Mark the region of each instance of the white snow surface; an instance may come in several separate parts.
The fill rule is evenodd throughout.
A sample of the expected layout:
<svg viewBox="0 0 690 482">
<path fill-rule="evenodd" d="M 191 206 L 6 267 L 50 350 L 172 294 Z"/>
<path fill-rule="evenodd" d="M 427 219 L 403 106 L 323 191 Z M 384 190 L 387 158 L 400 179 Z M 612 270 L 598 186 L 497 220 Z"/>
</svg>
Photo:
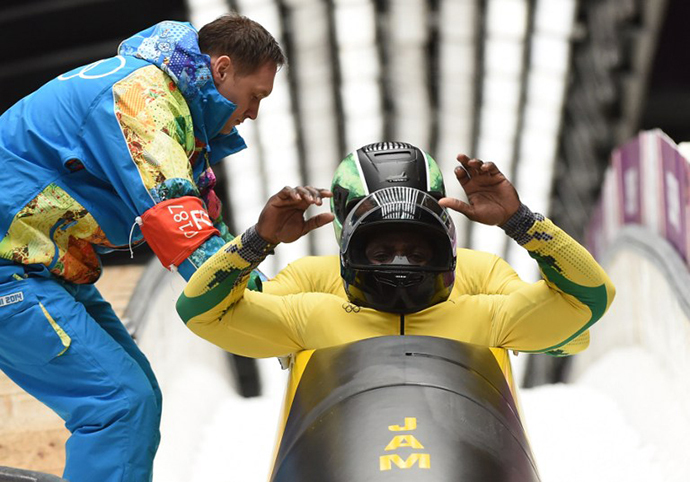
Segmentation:
<svg viewBox="0 0 690 482">
<path fill-rule="evenodd" d="M 677 397 L 676 386 L 663 368 L 656 363 L 654 358 L 640 348 L 624 348 L 613 351 L 594 365 L 574 383 L 547 385 L 520 391 L 524 419 L 543 482 L 619 481 L 634 482 L 678 482 L 690 480 L 690 466 L 688 462 L 690 421 L 688 401 Z"/>
</svg>

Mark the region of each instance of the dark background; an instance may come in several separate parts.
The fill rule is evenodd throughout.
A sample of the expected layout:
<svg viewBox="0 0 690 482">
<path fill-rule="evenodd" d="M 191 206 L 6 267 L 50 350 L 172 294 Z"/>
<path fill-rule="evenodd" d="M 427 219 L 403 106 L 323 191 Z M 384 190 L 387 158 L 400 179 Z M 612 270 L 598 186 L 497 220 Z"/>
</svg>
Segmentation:
<svg viewBox="0 0 690 482">
<path fill-rule="evenodd" d="M 642 129 L 660 128 L 678 142 L 690 139 L 690 31 L 686 24 L 690 14 L 690 2 L 675 0 L 647 2 L 640 0 L 580 0 L 576 31 L 574 36 L 568 94 L 563 116 L 556 173 L 553 180 L 551 218 L 575 237 L 582 240 L 584 227 L 598 197 L 602 178 L 612 149 Z M 188 20 L 189 12 L 185 0 L 22 0 L 4 0 L 0 5 L 0 37 L 3 47 L 0 51 L 0 113 L 50 79 L 73 68 L 114 54 L 119 43 L 126 37 L 163 19 Z M 106 263 L 130 262 L 129 254 L 124 252 L 103 257 Z M 147 248 L 140 248 L 134 262 L 145 262 L 151 257 Z M 377 13 L 382 19 L 389 0 L 376 0 Z M 290 32 L 288 27 L 281 41 L 290 56 Z M 289 17 L 290 11 L 283 0 L 275 0 L 285 17 Z M 218 171 L 220 194 L 225 200 L 223 173 Z M 438 9 L 438 0 L 427 0 L 432 12 Z M 432 58 L 436 51 L 433 36 L 428 52 Z M 386 125 L 392 125 L 395 120 L 387 116 Z M 232 209 L 225 209 L 225 216 L 231 216 Z M 232 229 L 232 218 L 225 220 Z"/>
</svg>

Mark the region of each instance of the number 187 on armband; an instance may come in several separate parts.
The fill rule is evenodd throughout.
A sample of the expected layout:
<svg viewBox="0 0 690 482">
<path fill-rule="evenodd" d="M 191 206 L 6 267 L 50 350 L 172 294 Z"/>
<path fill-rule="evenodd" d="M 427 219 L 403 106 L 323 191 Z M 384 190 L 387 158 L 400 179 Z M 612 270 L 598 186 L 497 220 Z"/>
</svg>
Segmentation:
<svg viewBox="0 0 690 482">
<path fill-rule="evenodd" d="M 178 224 L 178 229 L 183 232 L 186 238 L 191 238 L 198 235 L 204 227 L 209 227 L 213 228 L 213 224 L 210 219 L 208 213 L 202 209 L 198 209 L 186 210 L 184 205 L 179 204 L 174 205 L 169 205 L 168 210 L 172 216 L 174 222 Z"/>
<path fill-rule="evenodd" d="M 211 221 L 201 199 L 190 196 L 167 200 L 157 204 L 145 212 L 141 217 L 142 222 L 140 228 L 146 240 L 163 265 L 167 268 L 178 266 L 211 236 L 220 234 Z"/>
</svg>

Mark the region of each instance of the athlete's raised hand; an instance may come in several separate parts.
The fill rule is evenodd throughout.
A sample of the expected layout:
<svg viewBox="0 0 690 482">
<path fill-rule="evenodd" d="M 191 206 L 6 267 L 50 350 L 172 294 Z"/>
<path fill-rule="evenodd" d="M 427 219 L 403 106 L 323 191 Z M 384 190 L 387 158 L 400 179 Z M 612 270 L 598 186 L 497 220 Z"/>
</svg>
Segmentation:
<svg viewBox="0 0 690 482">
<path fill-rule="evenodd" d="M 460 154 L 457 158 L 460 164 L 453 171 L 468 197 L 468 204 L 458 199 L 447 197 L 443 198 L 439 201 L 441 205 L 459 212 L 467 216 L 470 220 L 489 225 L 503 225 L 520 207 L 519 197 L 514 187 L 500 171 L 493 162 L 484 162 L 478 159 L 470 159 L 467 155 Z"/>
<path fill-rule="evenodd" d="M 330 212 L 318 214 L 305 220 L 304 213 L 311 205 L 322 205 L 324 198 L 332 197 L 332 193 L 328 190 L 307 186 L 291 187 L 287 186 L 270 198 L 263 209 L 255 228 L 257 233 L 266 241 L 272 244 L 293 242 L 311 231 L 332 221 L 335 217 Z"/>
</svg>

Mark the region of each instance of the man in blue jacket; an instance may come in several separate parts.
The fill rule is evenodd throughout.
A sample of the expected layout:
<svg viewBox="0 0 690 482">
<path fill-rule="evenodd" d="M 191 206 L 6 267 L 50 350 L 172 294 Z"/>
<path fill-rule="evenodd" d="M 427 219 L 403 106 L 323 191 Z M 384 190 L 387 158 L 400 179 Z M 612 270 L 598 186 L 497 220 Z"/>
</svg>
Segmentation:
<svg viewBox="0 0 690 482">
<path fill-rule="evenodd" d="M 256 118 L 261 100 L 271 93 L 277 69 L 286 62 L 277 41 L 260 25 L 242 16 L 230 15 L 219 18 L 197 31 L 187 23 L 164 21 L 123 41 L 116 55 L 63 74 L 14 105 L 0 117 L 0 252 L 0 368 L 21 387 L 60 414 L 72 434 L 66 445 L 65 478 L 72 482 L 151 481 L 152 463 L 159 441 L 161 394 L 151 367 L 114 312 L 93 285 L 101 273 L 100 254 L 147 241 L 165 267 L 179 271 L 185 279 L 231 238 L 220 216 L 220 203 L 213 190 L 215 179 L 211 166 L 246 147 L 236 128 L 243 120 Z"/>
</svg>

